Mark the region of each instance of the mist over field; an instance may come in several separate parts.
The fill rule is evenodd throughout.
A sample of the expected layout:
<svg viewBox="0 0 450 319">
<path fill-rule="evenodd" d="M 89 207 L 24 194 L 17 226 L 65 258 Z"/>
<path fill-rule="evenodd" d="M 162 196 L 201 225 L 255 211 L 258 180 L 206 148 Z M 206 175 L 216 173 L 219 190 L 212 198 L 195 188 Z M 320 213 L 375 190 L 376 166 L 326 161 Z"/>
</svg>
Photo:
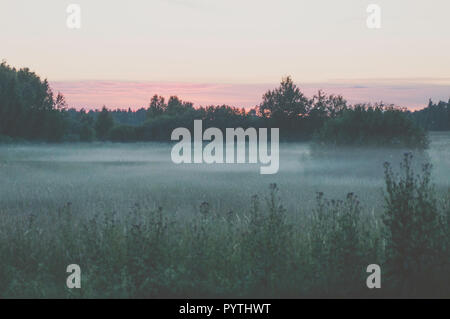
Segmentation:
<svg viewBox="0 0 450 319">
<path fill-rule="evenodd" d="M 0 297 L 172 298 L 219 297 L 349 297 L 448 296 L 449 275 L 441 275 L 448 262 L 448 224 L 450 177 L 450 133 L 431 133 L 429 150 L 405 154 L 406 150 L 391 148 L 361 148 L 341 147 L 334 150 L 313 147 L 308 143 L 285 143 L 280 145 L 280 171 L 274 175 L 260 175 L 259 164 L 175 164 L 170 160 L 171 145 L 167 143 L 140 143 L 126 144 L 98 142 L 89 144 L 16 144 L 0 146 L 0 239 L 1 245 Z M 366 266 L 375 263 L 388 270 L 385 279 L 388 289 L 373 291 L 365 288 Z M 74 291 L 65 287 L 64 268 L 75 263 L 83 268 L 83 289 Z M 432 187 L 427 180 L 428 168 L 420 168 L 422 163 L 432 163 Z M 387 161 L 392 163 L 393 174 L 382 165 Z M 431 257 L 423 259 L 428 253 L 423 251 L 424 239 Z M 409 172 L 420 174 L 413 182 Z M 430 267 L 424 273 L 420 267 Z"/>
<path fill-rule="evenodd" d="M 1 212 L 15 214 L 39 214 L 58 209 L 69 201 L 75 214 L 93 214 L 107 211 L 119 213 L 127 212 L 136 204 L 152 207 L 162 206 L 170 215 L 187 216 L 196 212 L 201 202 L 207 202 L 219 213 L 245 210 L 252 195 L 266 193 L 270 183 L 276 183 L 280 189 L 283 202 L 290 212 L 307 213 L 315 204 L 316 192 L 324 192 L 329 198 L 340 198 L 353 191 L 368 209 L 382 210 L 383 204 L 383 162 L 388 161 L 395 165 L 401 161 L 404 151 L 390 148 L 341 148 L 336 151 L 314 154 L 308 143 L 288 143 L 280 145 L 280 171 L 274 175 L 259 175 L 260 164 L 173 164 L 170 157 L 171 145 L 163 143 L 136 143 L 132 144 L 106 143 L 53 145 L 40 144 L 0 145 L 0 174 Z M 429 161 L 434 165 L 433 179 L 438 191 L 445 191 L 450 185 L 450 135 L 446 133 L 432 133 L 430 150 L 423 152 L 417 152 L 417 163 Z"/>
</svg>

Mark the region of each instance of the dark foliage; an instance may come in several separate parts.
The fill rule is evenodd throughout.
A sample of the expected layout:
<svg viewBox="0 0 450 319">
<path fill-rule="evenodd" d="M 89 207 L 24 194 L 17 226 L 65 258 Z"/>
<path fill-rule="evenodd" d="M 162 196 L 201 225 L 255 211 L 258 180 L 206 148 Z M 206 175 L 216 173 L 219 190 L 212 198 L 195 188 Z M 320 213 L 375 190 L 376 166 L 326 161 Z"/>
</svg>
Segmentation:
<svg viewBox="0 0 450 319">
<path fill-rule="evenodd" d="M 317 132 L 315 136 L 315 141 L 320 144 L 340 146 L 346 145 L 365 146 L 394 146 L 423 149 L 427 147 L 428 141 L 425 131 L 413 122 L 405 111 L 391 106 L 377 105 L 373 106 L 369 105 L 356 105 L 356 106 L 342 110 L 340 116 L 326 120 L 323 126 Z"/>
<path fill-rule="evenodd" d="M 279 87 L 264 94 L 261 104 L 250 110 L 242 109 L 226 105 L 209 106 L 194 108 L 192 103 L 184 101 L 173 95 L 167 101 L 162 97 L 157 95 L 153 96 L 147 109 L 141 108 L 136 111 L 128 110 L 109 110 L 105 107 L 101 110 L 66 110 L 65 98 L 60 94 L 54 97 L 47 81 L 41 81 L 39 77 L 27 69 L 17 70 L 2 62 L 0 69 L 0 130 L 1 142 L 17 139 L 55 141 L 78 141 L 89 142 L 96 139 L 120 142 L 149 141 L 169 141 L 173 130 L 178 127 L 192 128 L 195 119 L 202 119 L 204 128 L 215 127 L 224 130 L 228 127 L 280 128 L 280 139 L 286 141 L 310 140 L 314 136 L 317 144 L 334 145 L 386 145 L 407 147 L 424 148 L 427 144 L 426 134 L 420 127 L 427 129 L 449 129 L 449 105 L 441 102 L 437 105 L 430 104 L 427 109 L 413 113 L 392 107 L 363 105 L 350 106 L 342 96 L 327 95 L 320 91 L 309 100 L 294 83 L 290 77 L 284 78 Z"/>
<path fill-rule="evenodd" d="M 422 127 L 427 130 L 434 131 L 446 131 L 450 130 L 450 98 L 447 103 L 440 101 L 439 103 L 435 104 L 430 100 L 429 104 L 426 108 L 412 113 L 412 117 L 416 123 Z"/>
<path fill-rule="evenodd" d="M 46 80 L 42 81 L 37 75 L 26 68 L 18 70 L 9 66 L 4 61 L 0 65 L 0 134 L 14 138 L 33 140 L 57 141 L 61 140 L 67 128 L 67 124 L 64 117 L 64 111 L 66 104 L 63 96 L 59 94 L 55 97 Z"/>
<path fill-rule="evenodd" d="M 110 132 L 114 126 L 114 121 L 110 113 L 106 108 L 107 107 L 103 107 L 102 110 L 97 118 L 95 125 L 96 134 L 99 139 L 104 140 L 108 137 Z"/>
<path fill-rule="evenodd" d="M 416 296 L 420 295 L 437 296 L 445 294 L 450 284 L 448 276 L 444 275 L 448 271 L 450 258 L 448 244 L 448 212 L 439 209 L 435 191 L 431 181 L 431 164 L 422 165 L 422 174 L 416 176 L 412 164 L 412 154 L 406 153 L 401 165 L 402 175 L 395 175 L 389 163 L 385 163 L 386 199 L 386 209 L 383 220 L 387 228 L 386 264 L 389 268 L 388 275 L 391 289 L 397 294 L 405 296 Z"/>
</svg>

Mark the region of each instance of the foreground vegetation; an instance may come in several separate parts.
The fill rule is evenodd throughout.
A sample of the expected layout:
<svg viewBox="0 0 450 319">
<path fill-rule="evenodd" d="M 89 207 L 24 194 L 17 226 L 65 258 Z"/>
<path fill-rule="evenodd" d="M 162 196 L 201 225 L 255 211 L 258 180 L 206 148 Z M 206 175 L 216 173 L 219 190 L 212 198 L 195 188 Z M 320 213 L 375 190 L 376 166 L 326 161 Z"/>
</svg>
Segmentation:
<svg viewBox="0 0 450 319">
<path fill-rule="evenodd" d="M 3 215 L 0 220 L 0 297 L 63 297 L 67 298 L 114 297 L 122 298 L 153 297 L 449 297 L 449 230 L 450 198 L 437 198 L 430 179 L 430 165 L 423 165 L 421 174 L 415 175 L 410 154 L 406 154 L 401 166 L 401 175 L 396 175 L 389 164 L 385 164 L 385 212 L 379 215 L 367 210 L 354 193 L 341 200 L 328 200 L 324 194 L 317 193 L 316 208 L 306 214 L 292 217 L 280 201 L 278 187 L 273 183 L 265 197 L 253 196 L 246 207 L 241 210 L 219 215 L 208 202 L 202 202 L 195 217 L 182 221 L 172 217 L 162 208 L 153 209 L 137 204 L 128 214 L 109 212 L 95 216 L 75 215 L 69 202 L 57 211 L 36 215 Z M 67 264 L 80 264 L 82 271 L 82 290 L 65 289 Z M 380 265 L 382 270 L 382 290 L 369 290 L 366 286 L 366 266 L 374 263 Z"/>
</svg>

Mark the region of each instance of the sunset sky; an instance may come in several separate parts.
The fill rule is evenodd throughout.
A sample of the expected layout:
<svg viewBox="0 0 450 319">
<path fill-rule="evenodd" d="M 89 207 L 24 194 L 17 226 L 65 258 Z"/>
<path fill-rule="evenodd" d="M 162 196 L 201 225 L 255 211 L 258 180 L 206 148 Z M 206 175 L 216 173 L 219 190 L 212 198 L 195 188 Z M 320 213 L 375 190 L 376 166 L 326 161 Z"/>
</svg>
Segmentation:
<svg viewBox="0 0 450 319">
<path fill-rule="evenodd" d="M 291 75 L 309 97 L 320 87 L 329 93 L 342 94 L 352 103 L 382 101 L 415 108 L 426 106 L 428 98 L 448 100 L 450 96 L 450 0 L 370 0 L 316 1 L 288 0 L 271 1 L 261 0 L 134 0 L 126 1 L 86 0 L 58 1 L 0 0 L 0 58 L 17 67 L 28 67 L 50 81 L 55 91 L 60 91 L 65 95 L 70 106 L 91 108 L 102 107 L 145 107 L 153 94 L 177 95 L 198 105 L 221 104 L 250 107 L 259 103 L 264 92 L 276 86 L 283 76 Z M 367 5 L 375 3 L 381 7 L 381 29 L 370 29 L 366 27 Z M 66 7 L 73 2 L 81 6 L 81 29 L 68 29 Z"/>
</svg>

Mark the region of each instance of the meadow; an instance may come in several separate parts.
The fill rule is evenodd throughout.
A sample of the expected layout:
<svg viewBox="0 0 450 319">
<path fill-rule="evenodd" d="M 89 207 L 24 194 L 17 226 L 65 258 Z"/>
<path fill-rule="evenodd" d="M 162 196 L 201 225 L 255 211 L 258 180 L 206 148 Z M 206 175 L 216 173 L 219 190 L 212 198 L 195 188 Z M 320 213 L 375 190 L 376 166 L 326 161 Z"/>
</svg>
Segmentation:
<svg viewBox="0 0 450 319">
<path fill-rule="evenodd" d="M 448 227 L 450 176 L 450 133 L 430 133 L 430 148 L 424 152 L 414 152 L 410 165 L 420 175 L 420 163 L 432 163 L 430 192 L 436 201 L 436 222 L 440 226 L 431 232 L 433 249 L 439 251 L 438 264 L 428 268 L 415 259 L 420 271 L 409 271 L 405 274 L 396 275 L 391 264 L 389 224 L 384 222 L 387 209 L 384 161 L 391 162 L 394 173 L 401 172 L 399 165 L 407 151 L 389 148 L 342 148 L 318 152 L 312 149 L 308 143 L 288 143 L 280 145 L 280 169 L 277 175 L 259 175 L 259 164 L 208 165 L 204 164 L 172 164 L 170 157 L 171 145 L 163 143 L 135 143 L 13 144 L 0 146 L 0 297 L 121 298 L 196 297 L 399 297 L 431 296 L 449 297 L 448 248 Z M 367 265 L 375 263 L 387 267 L 384 290 L 368 290 L 365 282 Z M 82 289 L 71 290 L 66 288 L 66 265 L 80 264 L 82 271 Z"/>
</svg>

